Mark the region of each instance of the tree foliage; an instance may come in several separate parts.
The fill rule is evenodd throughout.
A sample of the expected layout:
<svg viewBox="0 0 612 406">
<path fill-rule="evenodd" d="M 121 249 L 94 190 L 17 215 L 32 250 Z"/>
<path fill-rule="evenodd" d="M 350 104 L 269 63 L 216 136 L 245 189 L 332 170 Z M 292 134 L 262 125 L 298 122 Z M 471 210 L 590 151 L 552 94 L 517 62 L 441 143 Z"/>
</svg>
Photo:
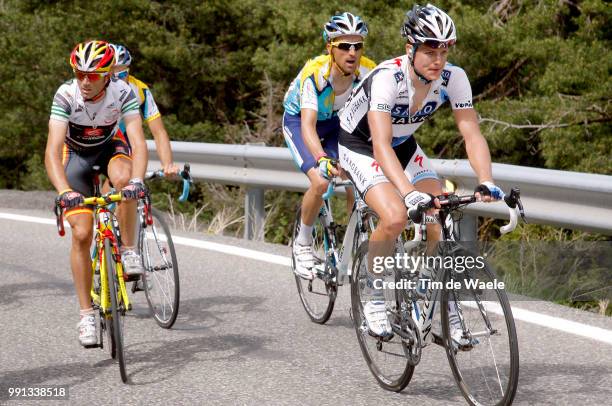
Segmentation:
<svg viewBox="0 0 612 406">
<path fill-rule="evenodd" d="M 264 141 L 271 145 L 283 145 L 279 129 L 283 92 L 306 59 L 323 52 L 321 25 L 335 12 L 349 10 L 364 17 L 371 28 L 365 53 L 378 61 L 402 54 L 403 44 L 398 32 L 403 16 L 413 3 L 405 1 L 348 1 L 305 2 L 298 0 L 232 0 L 155 2 L 140 0 L 92 2 L 54 1 L 0 1 L 0 150 L 0 162 L 4 175 L 0 187 L 32 187 L 41 184 L 35 172 L 43 170 L 41 159 L 32 159 L 32 155 L 43 155 L 51 100 L 56 88 L 71 75 L 67 61 L 70 50 L 76 43 L 92 37 L 126 44 L 134 55 L 133 74 L 151 85 L 173 139 L 210 142 Z M 602 0 L 502 0 L 495 2 L 453 0 L 438 2 L 456 21 L 459 41 L 449 59 L 466 70 L 472 84 L 476 107 L 482 118 L 482 130 L 490 145 L 494 161 L 523 165 L 612 174 L 612 150 L 610 98 L 612 91 L 610 46 L 612 9 Z M 419 142 L 431 156 L 450 158 L 466 156 L 451 115 L 442 110 L 416 134 Z"/>
</svg>

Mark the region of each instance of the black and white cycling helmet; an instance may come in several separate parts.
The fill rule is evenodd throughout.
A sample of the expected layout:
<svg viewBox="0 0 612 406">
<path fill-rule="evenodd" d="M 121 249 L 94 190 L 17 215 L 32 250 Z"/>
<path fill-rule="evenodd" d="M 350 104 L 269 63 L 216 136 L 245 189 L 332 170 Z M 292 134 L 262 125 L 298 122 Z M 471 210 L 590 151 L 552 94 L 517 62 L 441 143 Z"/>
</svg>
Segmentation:
<svg viewBox="0 0 612 406">
<path fill-rule="evenodd" d="M 456 43 L 456 29 L 454 23 L 448 14 L 431 4 L 425 6 L 415 5 L 412 10 L 408 11 L 401 29 L 401 34 L 409 43 L 417 45 L 425 44 L 434 48 L 450 47 Z"/>
<path fill-rule="evenodd" d="M 357 35 L 365 38 L 369 32 L 366 23 L 358 16 L 356 16 L 348 12 L 344 12 L 344 13 L 332 16 L 330 20 L 324 25 L 323 33 L 323 37 L 326 42 L 329 42 L 338 37 L 348 35 Z"/>
</svg>

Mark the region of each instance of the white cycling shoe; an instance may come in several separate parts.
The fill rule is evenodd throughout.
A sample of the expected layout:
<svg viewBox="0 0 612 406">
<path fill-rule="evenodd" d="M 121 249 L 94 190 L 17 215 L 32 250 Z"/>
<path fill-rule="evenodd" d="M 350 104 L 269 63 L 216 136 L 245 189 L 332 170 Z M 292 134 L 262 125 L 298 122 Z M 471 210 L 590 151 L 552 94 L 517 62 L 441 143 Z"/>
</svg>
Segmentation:
<svg viewBox="0 0 612 406">
<path fill-rule="evenodd" d="M 315 260 L 314 253 L 313 249 L 311 245 L 302 245 L 294 242 L 292 247 L 293 255 L 295 262 L 295 268 L 294 270 L 295 274 L 304 279 L 308 280 L 312 280 L 314 277 L 314 270 Z"/>
<path fill-rule="evenodd" d="M 464 337 L 464 333 L 459 316 L 454 311 L 449 311 L 450 336 L 454 344 L 458 347 L 471 347 L 475 345 L 479 344 L 480 341 L 476 338 L 471 339 Z"/>
<path fill-rule="evenodd" d="M 129 276 L 136 275 L 142 275 L 144 272 L 144 268 L 140 256 L 135 251 L 130 249 L 126 249 L 121 254 L 124 272 Z"/>
<path fill-rule="evenodd" d="M 77 326 L 79 333 L 79 340 L 80 344 L 84 346 L 88 346 L 97 344 L 97 337 L 95 315 L 87 315 L 83 316 Z"/>
<path fill-rule="evenodd" d="M 393 334 L 390 323 L 388 319 L 385 302 L 381 300 L 374 299 L 367 302 L 364 307 L 364 313 L 369 331 L 372 335 L 382 337 L 387 337 Z"/>
</svg>

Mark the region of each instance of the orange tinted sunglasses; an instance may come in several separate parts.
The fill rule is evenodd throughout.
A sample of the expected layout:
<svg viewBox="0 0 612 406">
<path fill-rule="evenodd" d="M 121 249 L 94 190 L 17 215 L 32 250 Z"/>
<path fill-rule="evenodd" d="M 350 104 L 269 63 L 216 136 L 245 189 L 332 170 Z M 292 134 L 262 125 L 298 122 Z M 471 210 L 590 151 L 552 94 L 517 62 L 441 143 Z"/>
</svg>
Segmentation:
<svg viewBox="0 0 612 406">
<path fill-rule="evenodd" d="M 92 72 L 82 72 L 75 70 L 74 71 L 75 75 L 77 79 L 77 80 L 82 81 L 87 77 L 91 83 L 99 80 L 108 75 L 108 72 L 104 73 Z"/>
</svg>

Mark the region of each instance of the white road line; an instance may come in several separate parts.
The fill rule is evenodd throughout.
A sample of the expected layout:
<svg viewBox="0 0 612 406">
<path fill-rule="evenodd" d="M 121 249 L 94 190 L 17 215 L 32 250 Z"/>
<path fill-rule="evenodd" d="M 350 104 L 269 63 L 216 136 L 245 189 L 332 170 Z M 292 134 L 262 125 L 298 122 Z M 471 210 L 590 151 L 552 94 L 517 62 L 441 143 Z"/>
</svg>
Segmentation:
<svg viewBox="0 0 612 406">
<path fill-rule="evenodd" d="M 556 317 L 518 308 L 512 304 L 512 311 L 514 319 L 523 321 L 572 334 L 594 339 L 612 345 L 612 331 L 597 327 Z M 494 313 L 499 315 L 503 315 L 501 307 L 497 302 L 488 302 L 484 302 L 486 311 Z M 477 305 L 473 302 L 460 302 L 465 306 L 477 309 Z"/>
<path fill-rule="evenodd" d="M 512 310 L 515 319 L 572 334 L 592 339 L 612 345 L 612 330 L 609 330 L 535 312 L 519 308 L 513 305 Z M 291 258 L 287 257 L 239 247 L 177 236 L 173 236 L 173 240 L 175 244 L 182 245 L 209 250 L 226 254 L 234 255 L 275 264 L 285 266 L 291 266 Z M 19 221 L 52 225 L 56 224 L 55 220 L 51 219 L 0 212 L 0 218 Z M 502 311 L 494 307 L 489 310 L 498 313 Z"/>
</svg>

